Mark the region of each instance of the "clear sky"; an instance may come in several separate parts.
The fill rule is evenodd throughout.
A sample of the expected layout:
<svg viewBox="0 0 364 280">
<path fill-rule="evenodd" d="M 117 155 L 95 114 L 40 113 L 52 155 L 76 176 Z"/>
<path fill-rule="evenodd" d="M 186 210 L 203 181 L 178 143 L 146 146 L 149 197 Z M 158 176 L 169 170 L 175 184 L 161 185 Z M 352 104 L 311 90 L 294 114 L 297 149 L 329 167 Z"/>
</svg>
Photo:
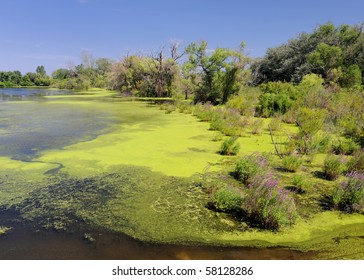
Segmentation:
<svg viewBox="0 0 364 280">
<path fill-rule="evenodd" d="M 88 51 L 95 57 L 103 57 L 118 59 L 127 53 L 141 52 L 150 53 L 159 49 L 171 40 L 179 40 L 184 45 L 194 41 L 207 40 L 211 49 L 222 47 L 235 48 L 244 40 L 247 44 L 247 54 L 253 57 L 263 56 L 268 48 L 280 45 L 302 32 L 311 32 L 319 25 L 330 21 L 337 25 L 345 23 L 352 25 L 364 22 L 364 0 L 289 0 L 252 0 L 248 1 L 238 0 L 182 0 L 177 1 L 169 0 L 21 0 L 0 0 L 0 71 L 19 70 L 24 74 L 29 71 L 34 72 L 37 65 L 44 65 L 48 74 L 58 68 L 65 67 L 70 63 L 79 64 L 82 51 Z"/>
</svg>

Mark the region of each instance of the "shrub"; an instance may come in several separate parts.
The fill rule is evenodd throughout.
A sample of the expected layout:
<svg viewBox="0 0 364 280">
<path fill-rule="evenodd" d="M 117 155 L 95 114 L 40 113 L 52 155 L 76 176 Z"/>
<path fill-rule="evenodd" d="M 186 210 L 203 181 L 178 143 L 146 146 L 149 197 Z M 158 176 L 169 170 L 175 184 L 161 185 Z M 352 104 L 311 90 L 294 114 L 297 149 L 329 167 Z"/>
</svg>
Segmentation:
<svg viewBox="0 0 364 280">
<path fill-rule="evenodd" d="M 225 139 L 221 145 L 220 152 L 221 155 L 235 155 L 239 152 L 240 148 L 240 144 L 235 142 L 237 141 L 237 137 L 231 137 L 226 139 Z"/>
<path fill-rule="evenodd" d="M 335 190 L 333 194 L 333 201 L 334 205 L 340 209 L 349 213 L 355 212 L 359 212 L 363 208 L 364 204 L 364 172 L 358 172 L 354 171 L 347 174 L 346 176 L 346 180 L 339 184 Z"/>
<path fill-rule="evenodd" d="M 203 121 L 212 121 L 215 116 L 215 111 L 213 105 L 209 104 L 201 104 L 199 103 L 194 106 L 193 114 Z"/>
<path fill-rule="evenodd" d="M 215 132 L 212 138 L 212 141 L 217 142 L 217 141 L 221 141 L 223 138 L 223 134 L 221 132 L 217 131 L 218 132 Z"/>
<path fill-rule="evenodd" d="M 282 161 L 283 169 L 288 172 L 296 172 L 298 169 L 302 164 L 302 160 L 296 156 L 292 155 L 287 155 L 282 158 Z"/>
<path fill-rule="evenodd" d="M 350 155 L 360 148 L 359 145 L 352 140 L 350 139 L 345 139 L 338 141 L 339 142 L 333 144 L 333 152 L 336 154 Z"/>
<path fill-rule="evenodd" d="M 183 101 L 178 101 L 176 105 L 179 110 L 179 112 L 186 114 L 191 114 L 192 112 L 193 107 L 190 104 L 190 103 Z"/>
<path fill-rule="evenodd" d="M 355 171 L 364 172 L 364 148 L 357 151 L 353 154 L 353 156 L 348 163 L 348 171 L 350 172 Z"/>
<path fill-rule="evenodd" d="M 324 161 L 323 170 L 326 179 L 331 180 L 336 180 L 339 176 L 344 170 L 344 165 L 340 157 L 335 156 L 333 155 L 328 155 Z"/>
<path fill-rule="evenodd" d="M 217 209 L 230 212 L 239 210 L 243 201 L 242 193 L 236 188 L 228 186 L 224 186 L 216 191 L 213 195 L 213 202 L 216 208 Z"/>
<path fill-rule="evenodd" d="M 277 187 L 278 182 L 279 181 L 269 174 L 266 176 L 261 176 L 259 182 L 255 182 L 251 184 L 251 187 L 244 201 L 243 207 L 252 221 L 258 224 L 258 226 L 262 228 L 276 230 L 285 225 L 293 224 L 297 216 L 295 203 L 289 191 L 283 190 Z"/>
<path fill-rule="evenodd" d="M 312 182 L 307 179 L 306 178 L 305 176 L 301 175 L 295 175 L 292 180 L 293 185 L 301 189 L 304 189 L 312 186 L 313 185 Z"/>
<path fill-rule="evenodd" d="M 262 132 L 264 124 L 264 120 L 260 118 L 259 119 L 255 119 L 252 123 L 251 126 L 252 130 L 252 134 L 255 134 L 260 135 Z"/>
<path fill-rule="evenodd" d="M 269 126 L 272 131 L 280 131 L 282 127 L 282 121 L 278 118 L 272 118 L 270 122 Z"/>
<path fill-rule="evenodd" d="M 262 156 L 256 155 L 252 155 L 250 156 L 246 156 L 243 158 L 237 161 L 234 174 L 235 174 L 235 178 L 245 184 L 249 184 L 251 181 L 251 179 L 259 174 L 261 174 L 266 170 L 268 166 L 268 162 L 266 158 Z"/>
</svg>

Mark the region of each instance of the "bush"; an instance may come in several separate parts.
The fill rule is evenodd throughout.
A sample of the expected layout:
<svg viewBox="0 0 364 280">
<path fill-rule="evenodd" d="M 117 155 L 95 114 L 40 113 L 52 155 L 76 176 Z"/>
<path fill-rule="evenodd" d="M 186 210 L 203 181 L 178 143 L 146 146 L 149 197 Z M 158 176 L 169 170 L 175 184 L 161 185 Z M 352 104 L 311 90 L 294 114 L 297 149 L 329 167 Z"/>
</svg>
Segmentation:
<svg viewBox="0 0 364 280">
<path fill-rule="evenodd" d="M 341 158 L 333 155 L 328 155 L 330 156 L 327 156 L 324 162 L 323 169 L 324 174 L 326 179 L 331 180 L 336 180 L 339 176 L 344 170 L 344 166 L 343 162 Z"/>
<path fill-rule="evenodd" d="M 305 189 L 309 187 L 312 187 L 312 182 L 307 179 L 306 178 L 304 175 L 295 175 L 292 180 L 293 185 L 301 189 Z"/>
<path fill-rule="evenodd" d="M 296 172 L 298 169 L 302 164 L 302 160 L 296 156 L 292 155 L 287 155 L 282 158 L 282 161 L 283 169 L 288 172 Z"/>
<path fill-rule="evenodd" d="M 237 179 L 246 185 L 250 183 L 253 177 L 257 176 L 264 173 L 267 169 L 268 165 L 268 161 L 262 156 L 257 155 L 253 155 L 251 156 L 247 156 L 237 161 L 235 168 L 235 178 Z"/>
<path fill-rule="evenodd" d="M 282 128 L 282 121 L 278 118 L 272 118 L 270 122 L 269 126 L 272 131 L 280 131 Z"/>
<path fill-rule="evenodd" d="M 353 171 L 364 172 L 364 148 L 359 150 L 354 153 L 352 158 L 351 159 L 348 163 L 348 171 L 351 172 Z"/>
<path fill-rule="evenodd" d="M 350 155 L 360 148 L 360 146 L 352 140 L 350 139 L 342 139 L 344 140 L 339 140 L 338 142 L 333 144 L 333 152 L 336 154 Z"/>
<path fill-rule="evenodd" d="M 209 104 L 210 103 L 205 104 L 201 104 L 199 103 L 194 106 L 193 114 L 203 121 L 210 121 L 214 119 L 215 115 L 215 111 L 213 105 Z"/>
<path fill-rule="evenodd" d="M 222 144 L 219 152 L 220 152 L 221 155 L 235 155 L 239 152 L 240 148 L 240 144 L 235 142 L 237 141 L 237 137 L 232 137 L 225 139 Z"/>
<path fill-rule="evenodd" d="M 364 204 L 364 173 L 354 171 L 346 175 L 346 180 L 339 184 L 335 190 L 333 194 L 333 199 L 334 205 L 340 209 L 349 213 L 355 212 L 359 212 L 363 208 Z"/>
<path fill-rule="evenodd" d="M 242 193 L 237 189 L 233 187 L 224 186 L 216 191 L 213 195 L 213 202 L 216 208 L 217 209 L 228 212 L 235 211 L 239 210 L 243 201 Z"/>
<path fill-rule="evenodd" d="M 251 125 L 252 133 L 253 134 L 261 135 L 263 128 L 264 124 L 264 120 L 260 118 L 259 119 L 255 119 L 252 123 Z"/>
<path fill-rule="evenodd" d="M 251 187 L 244 201 L 243 207 L 252 221 L 258 224 L 259 227 L 267 229 L 277 230 L 283 226 L 293 224 L 297 216 L 295 203 L 289 191 L 287 191 L 277 187 L 278 181 L 269 174 L 265 176 L 260 176 L 259 180 L 251 184 Z"/>
</svg>

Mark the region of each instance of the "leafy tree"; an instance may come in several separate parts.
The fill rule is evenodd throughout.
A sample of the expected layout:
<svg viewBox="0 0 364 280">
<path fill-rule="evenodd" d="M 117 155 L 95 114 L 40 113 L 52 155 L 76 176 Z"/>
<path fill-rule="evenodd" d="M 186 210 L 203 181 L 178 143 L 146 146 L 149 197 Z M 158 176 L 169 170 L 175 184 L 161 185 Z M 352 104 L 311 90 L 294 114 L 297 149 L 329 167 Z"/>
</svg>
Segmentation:
<svg viewBox="0 0 364 280">
<path fill-rule="evenodd" d="M 239 77 L 249 61 L 247 57 L 243 55 L 243 49 L 244 45 L 242 44 L 239 52 L 224 48 L 217 48 L 210 56 L 207 49 L 208 43 L 204 41 L 198 43 L 194 42 L 186 47 L 186 52 L 188 55 L 188 60 L 185 65 L 185 69 L 189 69 L 192 73 L 200 76 L 200 83 L 197 84 L 197 90 L 195 94 L 195 102 L 210 102 L 214 104 L 227 102 L 228 98 L 239 90 L 239 83 L 237 82 Z"/>
<path fill-rule="evenodd" d="M 269 82 L 260 86 L 262 93 L 259 98 L 259 104 L 257 108 L 257 111 L 261 116 L 268 117 L 272 116 L 277 113 L 282 114 L 286 113 L 293 103 L 297 96 L 297 90 L 292 84 L 288 83 L 283 83 L 279 81 L 277 82 Z"/>
<path fill-rule="evenodd" d="M 36 73 L 42 77 L 45 77 L 46 75 L 45 67 L 42 65 L 41 66 L 37 66 L 36 71 Z"/>
<path fill-rule="evenodd" d="M 297 37 L 290 40 L 287 43 L 277 47 L 268 49 L 266 54 L 263 58 L 255 60 L 251 66 L 252 70 L 253 84 L 259 84 L 271 81 L 290 81 L 298 84 L 304 76 L 312 73 L 320 75 L 324 78 L 326 83 L 339 83 L 347 87 L 350 83 L 346 83 L 346 79 L 341 77 L 343 71 L 347 71 L 351 65 L 358 65 L 362 74 L 364 70 L 364 35 L 362 31 L 364 25 L 348 26 L 350 25 L 341 25 L 337 27 L 330 22 L 316 28 L 312 33 L 301 33 Z"/>
<path fill-rule="evenodd" d="M 349 88 L 352 87 L 360 87 L 360 86 L 362 83 L 362 72 L 358 65 L 356 64 L 352 64 L 346 69 L 341 80 L 342 85 Z"/>
<path fill-rule="evenodd" d="M 317 73 L 321 74 L 325 77 L 329 76 L 328 75 L 329 71 L 341 65 L 342 56 L 342 52 L 340 48 L 335 46 L 331 46 L 324 43 L 320 43 L 316 48 L 314 52 L 311 52 L 308 56 L 308 61 L 312 67 L 311 69 Z"/>
</svg>

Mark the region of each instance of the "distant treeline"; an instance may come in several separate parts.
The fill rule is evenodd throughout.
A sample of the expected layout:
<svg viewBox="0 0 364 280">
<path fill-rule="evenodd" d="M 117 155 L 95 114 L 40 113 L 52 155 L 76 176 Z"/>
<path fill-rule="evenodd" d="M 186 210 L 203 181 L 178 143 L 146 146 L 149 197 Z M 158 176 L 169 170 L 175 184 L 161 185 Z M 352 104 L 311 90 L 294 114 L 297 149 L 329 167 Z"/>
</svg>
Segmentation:
<svg viewBox="0 0 364 280">
<path fill-rule="evenodd" d="M 180 50 L 178 43 L 171 43 L 168 48 L 163 48 L 156 52 L 149 55 L 135 54 L 129 54 L 117 62 L 104 58 L 95 59 L 92 55 L 86 52 L 82 53 L 82 64 L 58 69 L 48 76 L 43 66 L 37 66 L 35 73 L 27 73 L 23 76 L 19 71 L 7 72 L 0 72 L 0 87 L 25 86 L 53 86 L 61 88 L 81 90 L 91 87 L 101 87 L 114 89 L 126 94 L 154 97 L 166 97 L 193 98 L 195 102 L 209 102 L 213 104 L 226 103 L 231 95 L 238 94 L 245 85 L 254 86 L 274 82 L 284 82 L 296 85 L 300 83 L 306 75 L 315 74 L 322 78 L 324 87 L 336 90 L 343 88 L 353 88 L 362 89 L 364 68 L 364 42 L 363 25 L 342 25 L 335 27 L 331 22 L 318 27 L 311 33 L 303 33 L 278 47 L 268 49 L 266 54 L 263 58 L 253 59 L 244 54 L 244 43 L 237 49 L 217 48 L 210 52 L 207 42 L 190 43 L 184 50 Z"/>
</svg>

